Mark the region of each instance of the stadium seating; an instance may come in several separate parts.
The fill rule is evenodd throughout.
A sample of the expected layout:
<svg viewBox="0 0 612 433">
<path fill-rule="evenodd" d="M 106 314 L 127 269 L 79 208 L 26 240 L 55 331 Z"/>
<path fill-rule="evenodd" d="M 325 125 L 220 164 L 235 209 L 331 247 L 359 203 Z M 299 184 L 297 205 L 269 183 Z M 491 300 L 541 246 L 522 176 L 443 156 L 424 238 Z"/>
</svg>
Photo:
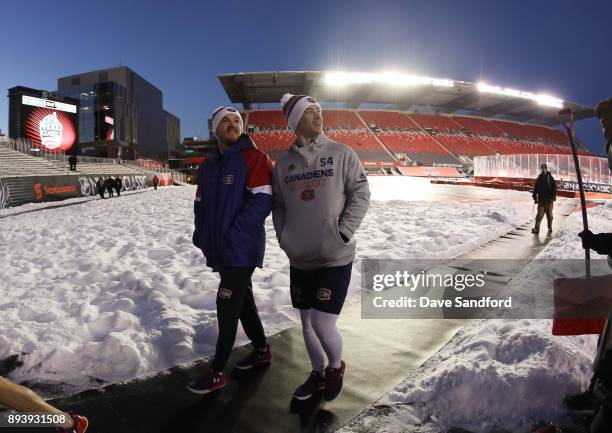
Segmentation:
<svg viewBox="0 0 612 433">
<path fill-rule="evenodd" d="M 568 154 L 572 151 L 567 144 L 567 139 L 560 130 L 544 126 L 525 124 L 500 120 L 489 120 L 475 117 L 461 116 L 452 116 L 453 120 L 475 135 L 493 149 L 502 154 L 533 154 L 537 153 L 556 154 Z M 580 154 L 591 154 L 587 151 L 581 150 Z"/>
<path fill-rule="evenodd" d="M 366 123 L 371 127 L 376 127 L 381 130 L 377 135 L 379 139 L 383 142 L 388 149 L 395 153 L 405 154 L 417 163 L 428 163 L 459 164 L 459 161 L 454 157 L 445 149 L 437 143 L 426 133 L 421 130 L 409 117 L 402 113 L 388 111 L 360 111 L 359 113 Z"/>
<path fill-rule="evenodd" d="M 269 155 L 271 159 L 276 160 L 287 150 L 295 139 L 295 135 L 287 129 L 279 130 L 281 129 L 272 129 L 270 130 L 261 130 L 261 131 L 249 134 L 259 149 L 260 149 Z"/>
<path fill-rule="evenodd" d="M 351 146 L 363 161 L 393 161 L 393 157 L 383 149 L 373 136 L 363 125 L 354 112 L 343 110 L 324 110 L 324 130 L 329 139 Z M 249 126 L 255 127 L 256 132 L 250 133 L 251 137 L 259 148 L 269 154 L 273 160 L 278 159 L 289 147 L 296 137 L 287 127 L 287 121 L 280 110 L 259 110 L 249 113 Z"/>
<path fill-rule="evenodd" d="M 457 123 L 449 116 L 413 113 L 408 116 L 424 128 L 439 142 L 454 154 L 471 157 L 479 155 L 490 155 L 495 154 L 495 151 L 489 147 L 479 139 L 467 133 L 462 126 Z"/>
<path fill-rule="evenodd" d="M 345 110 L 323 110 L 324 122 L 324 131 L 329 138 L 337 142 L 349 145 L 353 148 L 362 161 L 381 161 L 390 162 L 394 159 L 379 143 L 354 112 Z"/>
<path fill-rule="evenodd" d="M 278 159 L 289 147 L 295 138 L 293 132 L 288 129 L 286 118 L 280 110 L 257 110 L 249 113 L 248 121 L 249 127 L 256 127 L 256 132 L 249 134 L 259 149 L 265 152 L 274 160 Z"/>
<path fill-rule="evenodd" d="M 504 137 L 504 132 L 499 128 L 488 120 L 481 118 L 476 117 L 460 116 L 451 116 L 452 119 L 466 130 L 474 134 L 479 136 L 498 137 Z"/>
<path fill-rule="evenodd" d="M 53 163 L 41 157 L 30 156 L 13 149 L 0 145 L 0 176 L 4 177 L 21 176 L 56 175 L 61 175 L 70 174 L 67 168 L 57 166 Z"/>
<path fill-rule="evenodd" d="M 379 110 L 360 110 L 356 112 L 350 110 L 326 109 L 324 113 L 324 131 L 333 140 L 350 145 L 357 153 L 362 161 L 393 161 L 388 152 L 407 156 L 417 163 L 460 163 L 455 156 L 472 158 L 479 155 L 540 153 L 553 154 L 567 154 L 571 152 L 564 134 L 558 129 L 543 126 L 465 116 L 454 116 Z M 251 136 L 260 148 L 276 160 L 289 146 L 296 136 L 287 128 L 286 119 L 280 110 L 257 110 L 249 113 L 249 125 L 257 128 Z M 587 150 L 579 150 L 582 155 L 591 155 Z M 364 127 L 363 121 L 369 128 Z M 381 147 L 380 141 L 386 148 Z"/>
<path fill-rule="evenodd" d="M 136 166 L 120 164 L 97 163 L 77 163 L 77 172 L 71 174 L 76 174 L 97 175 L 102 174 L 125 175 L 142 175 L 147 171 Z"/>
<path fill-rule="evenodd" d="M 253 125 L 257 126 L 262 129 L 288 129 L 286 118 L 280 110 L 259 110 L 250 112 L 248 120 L 249 125 Z"/>
</svg>

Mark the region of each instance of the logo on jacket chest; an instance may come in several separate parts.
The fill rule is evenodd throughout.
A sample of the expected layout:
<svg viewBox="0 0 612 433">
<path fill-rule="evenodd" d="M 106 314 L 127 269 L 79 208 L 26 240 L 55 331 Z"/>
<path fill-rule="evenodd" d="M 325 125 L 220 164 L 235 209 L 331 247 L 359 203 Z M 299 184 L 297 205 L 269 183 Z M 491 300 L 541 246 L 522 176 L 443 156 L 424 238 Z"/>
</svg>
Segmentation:
<svg viewBox="0 0 612 433">
<path fill-rule="evenodd" d="M 222 299 L 231 299 L 232 295 L 232 290 L 230 289 L 224 288 L 220 288 L 218 292 L 218 297 Z"/>
<path fill-rule="evenodd" d="M 309 201 L 314 199 L 315 197 L 315 193 L 314 189 L 306 189 L 302 191 L 300 195 L 301 200 L 305 201 Z"/>
<path fill-rule="evenodd" d="M 233 184 L 235 180 L 235 176 L 232 174 L 228 174 L 230 175 L 225 175 L 223 178 L 223 184 L 228 185 L 229 185 Z"/>
</svg>

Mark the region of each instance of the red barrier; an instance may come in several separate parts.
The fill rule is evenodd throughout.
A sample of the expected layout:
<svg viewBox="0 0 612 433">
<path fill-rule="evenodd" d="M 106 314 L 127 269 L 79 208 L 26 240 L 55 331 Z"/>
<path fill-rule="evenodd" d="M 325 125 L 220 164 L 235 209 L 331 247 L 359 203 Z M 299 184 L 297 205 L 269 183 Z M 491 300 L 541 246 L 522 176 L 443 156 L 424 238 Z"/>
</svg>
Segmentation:
<svg viewBox="0 0 612 433">
<path fill-rule="evenodd" d="M 398 167 L 401 173 L 406 176 L 427 177 L 461 177 L 461 175 L 456 168 L 448 167 L 430 167 L 419 166 L 415 167 Z"/>
</svg>

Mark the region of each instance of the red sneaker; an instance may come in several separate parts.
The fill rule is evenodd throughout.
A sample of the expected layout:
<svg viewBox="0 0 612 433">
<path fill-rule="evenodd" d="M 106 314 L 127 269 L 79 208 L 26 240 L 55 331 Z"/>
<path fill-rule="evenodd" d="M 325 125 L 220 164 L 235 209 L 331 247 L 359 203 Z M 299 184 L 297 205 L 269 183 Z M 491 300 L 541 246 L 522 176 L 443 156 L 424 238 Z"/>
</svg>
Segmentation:
<svg viewBox="0 0 612 433">
<path fill-rule="evenodd" d="M 222 388 L 226 385 L 226 380 L 223 372 L 218 372 L 208 369 L 201 377 L 187 385 L 187 389 L 196 394 L 202 395 L 210 393 L 218 390 Z"/>
<path fill-rule="evenodd" d="M 264 366 L 270 364 L 272 359 L 272 355 L 269 344 L 267 345 L 265 350 L 254 348 L 251 353 L 241 359 L 236 363 L 235 368 L 239 370 L 247 370 L 256 367 Z"/>
<path fill-rule="evenodd" d="M 320 372 L 313 370 L 307 380 L 301 385 L 297 388 L 293 395 L 294 398 L 298 400 L 305 400 L 309 399 L 312 395 L 318 391 L 325 389 L 325 382 L 323 376 Z"/>
<path fill-rule="evenodd" d="M 335 399 L 340 393 L 342 389 L 343 383 L 343 377 L 345 369 L 345 362 L 341 360 L 341 366 L 338 368 L 334 368 L 328 367 L 325 371 L 325 390 L 324 397 L 326 401 L 330 401 Z"/>
<path fill-rule="evenodd" d="M 62 429 L 61 432 L 64 433 L 85 433 L 88 427 L 88 420 L 86 417 L 77 414 L 71 411 L 69 414 L 73 421 L 73 426 L 70 428 Z"/>
</svg>

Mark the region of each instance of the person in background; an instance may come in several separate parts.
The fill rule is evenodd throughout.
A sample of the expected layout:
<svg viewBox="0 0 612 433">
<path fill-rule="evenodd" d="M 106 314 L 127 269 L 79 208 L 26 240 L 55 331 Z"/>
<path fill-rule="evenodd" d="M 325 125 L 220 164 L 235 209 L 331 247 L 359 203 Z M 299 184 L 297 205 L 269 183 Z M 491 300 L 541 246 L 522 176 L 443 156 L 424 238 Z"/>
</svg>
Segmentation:
<svg viewBox="0 0 612 433">
<path fill-rule="evenodd" d="M 119 196 L 123 186 L 121 176 L 117 176 L 115 179 L 114 183 L 114 187 L 116 191 L 118 198 Z"/>
<path fill-rule="evenodd" d="M 106 180 L 106 188 L 108 193 L 111 198 L 114 196 L 114 190 L 113 192 L 114 186 L 114 180 L 113 178 L 109 176 Z"/>
<path fill-rule="evenodd" d="M 96 181 L 96 185 L 97 191 L 101 198 L 103 199 L 106 197 L 104 197 L 106 186 L 106 182 L 103 177 L 99 177 Z"/>
<path fill-rule="evenodd" d="M 557 188 L 555 179 L 547 169 L 547 164 L 543 163 L 541 166 L 541 172 L 536 180 L 533 192 L 533 201 L 538 204 L 538 210 L 535 223 L 535 227 L 532 229 L 532 233 L 537 234 L 539 233 L 540 224 L 545 214 L 546 214 L 548 227 L 548 234 L 552 233 L 553 210 L 553 206 L 556 199 Z"/>
<path fill-rule="evenodd" d="M 157 188 L 159 184 L 159 179 L 157 175 L 156 174 L 153 178 L 152 182 L 153 184 L 154 190 L 157 190 Z"/>
<path fill-rule="evenodd" d="M 594 399 L 598 407 L 597 411 L 591 423 L 590 433 L 607 433 L 612 432 L 612 337 L 610 328 L 606 327 L 599 340 L 597 353 L 593 366 L 594 373 L 591 382 L 591 387 L 586 393 L 573 397 L 574 402 L 586 401 Z M 607 155 L 609 168 L 612 175 L 612 149 L 610 145 L 612 141 L 612 97 L 600 102 L 595 109 L 595 114 L 600 120 L 606 142 L 604 149 Z M 603 233 L 595 234 L 589 230 L 579 233 L 584 249 L 591 249 L 602 255 L 608 255 L 609 263 L 612 257 L 612 233 Z"/>
</svg>

